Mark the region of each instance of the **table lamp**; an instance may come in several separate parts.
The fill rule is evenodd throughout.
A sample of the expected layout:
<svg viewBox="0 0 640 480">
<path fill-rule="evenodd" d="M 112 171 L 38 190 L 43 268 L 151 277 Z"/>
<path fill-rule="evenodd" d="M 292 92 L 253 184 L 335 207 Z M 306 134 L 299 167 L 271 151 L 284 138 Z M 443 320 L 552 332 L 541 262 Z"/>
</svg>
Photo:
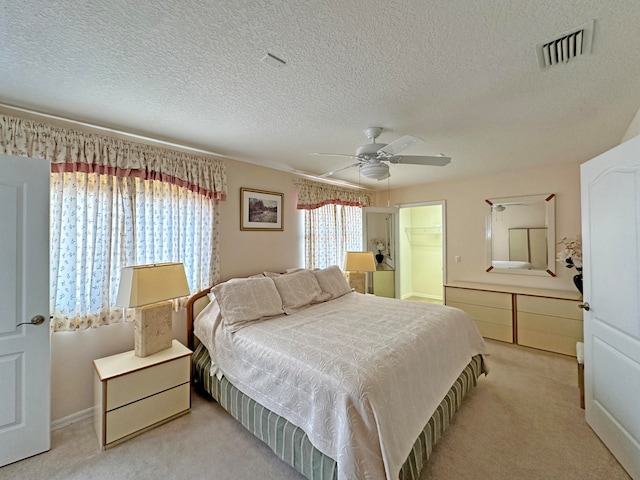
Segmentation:
<svg viewBox="0 0 640 480">
<path fill-rule="evenodd" d="M 349 285 L 356 291 L 365 294 L 365 272 L 372 272 L 376 270 L 373 252 L 346 252 L 344 270 L 349 272 Z"/>
<path fill-rule="evenodd" d="M 190 294 L 183 263 L 162 263 L 145 265 L 122 267 L 121 276 L 116 303 L 117 306 L 137 309 L 134 322 L 135 342 L 135 355 L 139 357 L 145 357 L 171 347 L 173 338 L 172 329 L 172 308 L 170 300 Z"/>
</svg>

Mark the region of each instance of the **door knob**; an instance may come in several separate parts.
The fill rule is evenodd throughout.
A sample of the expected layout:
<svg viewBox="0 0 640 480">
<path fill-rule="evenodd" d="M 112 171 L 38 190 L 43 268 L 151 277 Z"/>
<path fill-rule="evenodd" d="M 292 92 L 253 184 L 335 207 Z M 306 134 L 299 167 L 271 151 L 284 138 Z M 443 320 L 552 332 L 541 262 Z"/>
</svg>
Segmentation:
<svg viewBox="0 0 640 480">
<path fill-rule="evenodd" d="M 588 302 L 586 302 L 578 304 L 578 307 L 585 310 L 585 311 L 589 311 L 590 310 L 590 306 Z"/>
<path fill-rule="evenodd" d="M 22 325 L 39 325 L 45 322 L 45 317 L 42 315 L 36 315 L 28 322 L 23 322 L 16 325 L 16 327 Z"/>
</svg>

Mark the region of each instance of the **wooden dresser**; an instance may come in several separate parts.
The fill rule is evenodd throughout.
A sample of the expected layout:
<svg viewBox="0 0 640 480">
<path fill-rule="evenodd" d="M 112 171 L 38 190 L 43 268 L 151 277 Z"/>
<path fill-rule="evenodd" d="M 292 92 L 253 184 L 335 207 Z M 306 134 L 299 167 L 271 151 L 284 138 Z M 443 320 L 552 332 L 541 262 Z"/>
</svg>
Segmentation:
<svg viewBox="0 0 640 480">
<path fill-rule="evenodd" d="M 567 291 L 466 282 L 451 282 L 445 285 L 445 304 L 462 309 L 472 317 L 484 337 L 568 355 L 576 356 L 576 342 L 583 342 L 582 310 L 578 306 L 583 299 L 579 291 Z"/>
</svg>

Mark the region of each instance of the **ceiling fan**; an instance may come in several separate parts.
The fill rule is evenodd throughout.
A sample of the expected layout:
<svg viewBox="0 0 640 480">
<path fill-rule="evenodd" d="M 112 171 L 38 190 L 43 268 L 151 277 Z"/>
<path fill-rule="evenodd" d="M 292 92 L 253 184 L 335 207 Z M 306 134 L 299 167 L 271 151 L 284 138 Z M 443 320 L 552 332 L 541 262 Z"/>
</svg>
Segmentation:
<svg viewBox="0 0 640 480">
<path fill-rule="evenodd" d="M 524 202 L 507 202 L 509 203 L 492 204 L 491 207 L 492 210 L 499 213 L 505 211 L 507 208 L 507 206 L 522 206 L 527 207 L 532 206 L 528 203 Z"/>
<path fill-rule="evenodd" d="M 382 127 L 370 127 L 364 130 L 366 136 L 373 142 L 360 146 L 356 151 L 355 155 L 323 153 L 312 153 L 312 155 L 338 156 L 358 159 L 358 162 L 324 174 L 320 177 L 328 177 L 342 170 L 358 166 L 361 176 L 382 181 L 390 176 L 388 163 L 395 164 L 408 164 L 432 166 L 446 166 L 452 159 L 443 155 L 432 156 L 398 155 L 402 151 L 417 142 L 424 142 L 418 137 L 407 135 L 388 144 L 376 143 L 376 139 L 382 131 Z"/>
</svg>

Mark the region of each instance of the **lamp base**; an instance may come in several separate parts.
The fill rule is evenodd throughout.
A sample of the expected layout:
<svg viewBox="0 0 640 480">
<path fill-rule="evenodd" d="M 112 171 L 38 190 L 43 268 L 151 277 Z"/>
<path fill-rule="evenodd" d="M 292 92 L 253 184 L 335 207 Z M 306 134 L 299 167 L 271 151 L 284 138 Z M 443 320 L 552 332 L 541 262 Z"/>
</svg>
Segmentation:
<svg viewBox="0 0 640 480">
<path fill-rule="evenodd" d="M 172 311 L 171 302 L 161 302 L 154 304 L 137 308 L 134 323 L 135 356 L 141 357 L 145 357 L 171 347 L 173 338 L 172 329 Z"/>
<path fill-rule="evenodd" d="M 350 287 L 356 291 L 360 293 L 365 294 L 366 289 L 365 284 L 365 273 L 361 272 L 348 272 L 348 279 Z"/>
</svg>

